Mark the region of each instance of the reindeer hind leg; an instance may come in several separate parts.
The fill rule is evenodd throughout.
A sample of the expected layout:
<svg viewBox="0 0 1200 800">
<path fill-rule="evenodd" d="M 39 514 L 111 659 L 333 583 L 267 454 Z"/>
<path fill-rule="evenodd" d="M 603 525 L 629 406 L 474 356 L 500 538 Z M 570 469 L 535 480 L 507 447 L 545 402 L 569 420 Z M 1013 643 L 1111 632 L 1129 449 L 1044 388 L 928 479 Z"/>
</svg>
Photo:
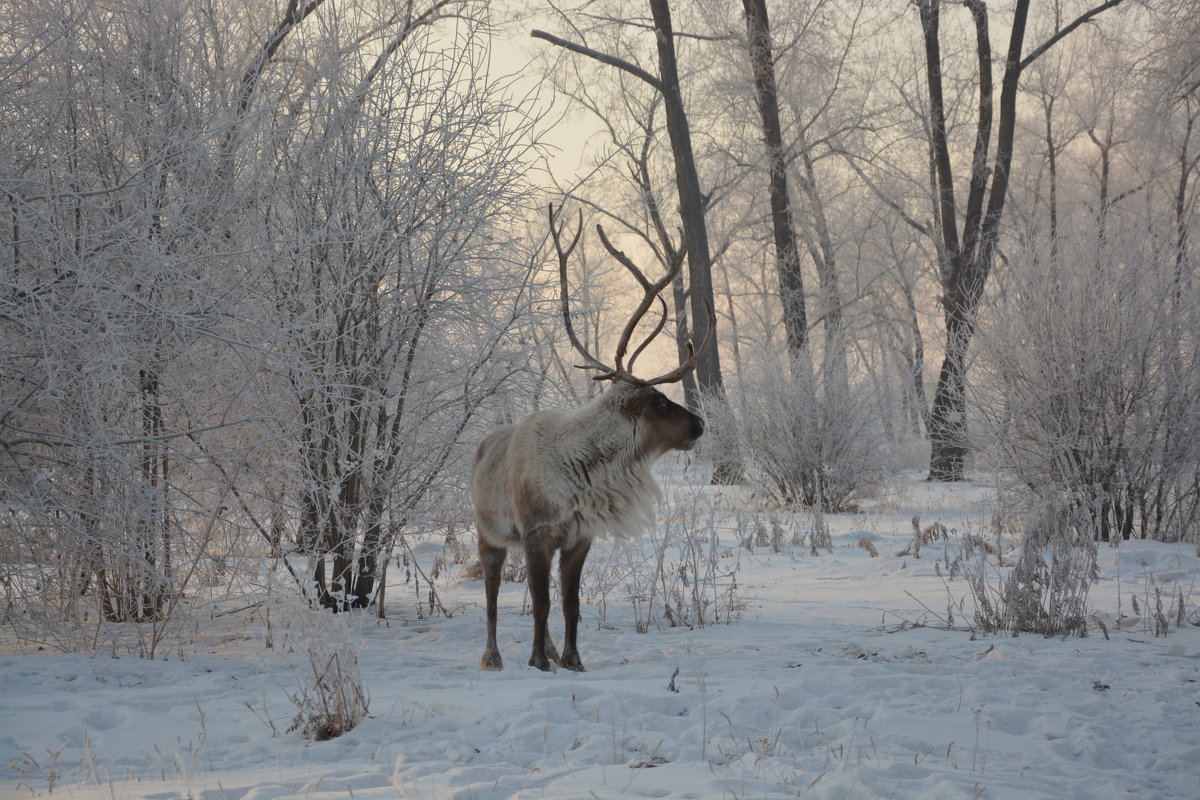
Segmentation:
<svg viewBox="0 0 1200 800">
<path fill-rule="evenodd" d="M 501 573 L 507 554 L 507 548 L 495 546 L 489 543 L 481 530 L 479 537 L 479 553 L 484 576 L 487 618 L 487 641 L 480 665 L 483 670 L 494 671 L 503 670 L 503 663 L 496 639 L 498 608 L 498 593 L 501 581 Z"/>
</svg>

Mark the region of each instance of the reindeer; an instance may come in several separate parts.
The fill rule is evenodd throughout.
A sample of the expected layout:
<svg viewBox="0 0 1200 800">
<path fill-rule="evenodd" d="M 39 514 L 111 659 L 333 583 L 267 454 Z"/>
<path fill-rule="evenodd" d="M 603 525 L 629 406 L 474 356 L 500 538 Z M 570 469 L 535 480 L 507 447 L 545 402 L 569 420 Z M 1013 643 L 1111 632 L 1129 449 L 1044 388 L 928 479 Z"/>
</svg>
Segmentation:
<svg viewBox="0 0 1200 800">
<path fill-rule="evenodd" d="M 570 342 L 586 361 L 580 368 L 599 371 L 592 379 L 612 382 L 606 391 L 583 406 L 572 410 L 550 409 L 535 412 L 520 423 L 495 430 L 479 446 L 472 471 L 471 493 L 475 508 L 487 607 L 487 640 L 480 667 L 486 671 L 504 668 L 496 640 L 497 598 L 508 547 L 524 549 L 533 608 L 534 634 L 529 665 L 548 672 L 556 664 L 574 671 L 585 671 L 577 647 L 580 576 L 593 539 L 604 537 L 624 538 L 636 535 L 654 524 L 655 506 L 662 493 L 650 471 L 654 461 L 670 450 L 690 450 L 704 431 L 703 419 L 668 399 L 654 386 L 679 381 L 695 367 L 696 355 L 689 342 L 686 362 L 651 381 L 633 376 L 633 362 L 661 330 L 666 320 L 666 304 L 659 295 L 677 275 L 685 253 L 673 253 L 666 276 L 652 284 L 624 253 L 612 246 L 600 225 L 595 226 L 607 251 L 632 273 L 643 289 L 643 299 L 622 331 L 612 368 L 592 356 L 575 335 L 568 302 L 567 263 L 583 231 L 582 212 L 575 234 L 564 250 L 562 239 L 565 223 L 558 226 L 553 205 L 549 209 L 550 234 L 558 257 L 562 315 Z M 565 630 L 562 653 L 558 654 L 548 631 L 550 568 L 555 549 L 560 551 L 559 566 Z M 662 319 L 623 367 L 631 334 L 656 300 L 662 305 Z"/>
</svg>

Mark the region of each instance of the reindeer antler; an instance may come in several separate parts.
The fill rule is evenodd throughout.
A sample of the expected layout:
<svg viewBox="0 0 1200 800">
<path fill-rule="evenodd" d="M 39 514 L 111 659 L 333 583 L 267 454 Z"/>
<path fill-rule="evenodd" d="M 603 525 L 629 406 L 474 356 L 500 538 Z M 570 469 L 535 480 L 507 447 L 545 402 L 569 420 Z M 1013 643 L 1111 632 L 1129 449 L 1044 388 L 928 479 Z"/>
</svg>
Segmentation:
<svg viewBox="0 0 1200 800">
<path fill-rule="evenodd" d="M 557 215 L 551 202 L 548 207 L 548 221 L 552 240 L 558 257 L 559 265 L 561 309 L 568 337 L 574 347 L 587 360 L 587 364 L 577 366 L 584 369 L 598 369 L 605 373 L 596 379 L 611 378 L 613 370 L 591 355 L 578 339 L 572 323 L 568 300 L 567 262 L 578 243 L 582 232 L 583 222 L 581 209 L 579 213 L 579 224 L 566 250 L 562 248 L 561 236 L 566 224 L 556 225 Z"/>
<path fill-rule="evenodd" d="M 695 368 L 697 357 L 691 341 L 687 343 L 688 357 L 683 364 L 663 375 L 650 380 L 639 379 L 631 373 L 632 366 L 638 357 L 662 330 L 667 320 L 667 306 L 660 293 L 678 276 L 686 251 L 686 246 L 670 254 L 667 275 L 655 282 L 651 282 L 626 254 L 611 244 L 601 225 L 595 227 L 606 250 L 634 276 L 643 290 L 643 298 L 624 327 L 616 349 L 614 366 L 610 367 L 591 355 L 577 337 L 571 319 L 568 298 L 567 263 L 581 236 L 583 224 L 581 210 L 579 216 L 579 224 L 569 244 L 564 251 L 561 240 L 566 224 L 558 225 L 554 205 L 550 203 L 548 212 L 550 233 L 559 260 L 561 306 L 568 339 L 587 362 L 577 367 L 600 370 L 600 374 L 593 376 L 593 380 L 619 380 L 638 386 L 648 386 L 679 381 Z M 656 300 L 660 303 L 661 318 L 653 330 L 635 349 L 626 368 L 623 363 L 632 334 Z M 709 322 L 702 348 L 706 347 L 715 325 L 715 316 L 710 304 L 708 308 Z"/>
</svg>

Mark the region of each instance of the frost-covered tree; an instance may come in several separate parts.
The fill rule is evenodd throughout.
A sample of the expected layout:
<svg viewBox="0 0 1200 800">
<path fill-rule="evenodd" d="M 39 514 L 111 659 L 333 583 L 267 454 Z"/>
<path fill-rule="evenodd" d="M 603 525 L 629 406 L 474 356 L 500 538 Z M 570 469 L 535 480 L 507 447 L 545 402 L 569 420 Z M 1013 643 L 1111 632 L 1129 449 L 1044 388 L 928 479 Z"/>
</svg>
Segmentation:
<svg viewBox="0 0 1200 800">
<path fill-rule="evenodd" d="M 1071 32 L 1122 0 L 1109 0 L 1091 7 L 1032 47 L 1025 48 L 1030 2 L 1018 0 L 1013 11 L 996 112 L 989 10 L 984 2 L 964 2 L 972 20 L 977 63 L 973 146 L 967 164 L 966 202 L 960 205 L 956 197 L 963 189 L 956 178 L 948 125 L 949 113 L 943 77 L 942 0 L 920 0 L 917 5 L 924 45 L 930 155 L 936 187 L 935 216 L 940 237 L 940 265 L 946 344 L 930 416 L 931 457 L 930 478 L 940 480 L 962 480 L 967 446 L 966 370 L 969 346 L 974 334 L 977 311 L 994 262 L 1013 164 L 1019 82 L 1026 69 Z"/>
<path fill-rule="evenodd" d="M 219 169 L 220 144 L 240 122 L 227 90 L 238 80 L 226 65 L 231 43 L 219 35 L 214 7 L 166 3 L 150 15 L 137 3 L 99 7 L 49 0 L 27 5 L 19 23 L 4 31 L 9 71 L 2 85 L 5 128 L 1 176 L 8 212 L 4 250 L 3 385 L 4 490 L 9 522 L 21 542 L 36 542 L 54 574 L 43 586 L 61 611 L 73 618 L 81 597 L 94 599 L 103 618 L 115 621 L 153 621 L 168 616 L 198 555 L 196 539 L 212 533 L 203 499 L 184 488 L 196 469 L 190 435 L 214 423 L 223 371 L 218 365 L 242 333 L 227 321 L 239 245 L 223 235 L 223 223 L 237 203 Z"/>
<path fill-rule="evenodd" d="M 75 624 L 96 613 L 110 621 L 152 622 L 161 631 L 201 578 L 218 587 L 233 552 L 283 556 L 296 544 L 316 556 L 332 552 L 334 575 L 319 582 L 324 600 L 344 603 L 367 598 L 404 524 L 427 510 L 467 449 L 462 438 L 499 385 L 526 362 L 508 334 L 530 308 L 533 260 L 520 234 L 529 190 L 522 167 L 534 140 L 532 118 L 506 88 L 487 77 L 483 6 L 459 2 L 327 4 L 322 2 L 158 3 L 150 15 L 140 1 L 95 4 L 37 0 L 1 30 L 5 74 L 0 86 L 0 189 L 5 203 L 0 324 L 0 463 L 11 618 L 40 624 L 43 637 L 54 619 Z"/>
<path fill-rule="evenodd" d="M 479 74 L 486 43 L 477 25 L 461 19 L 454 23 L 455 47 L 444 50 L 445 27 L 415 18 L 383 32 L 376 43 L 358 52 L 315 32 L 297 42 L 304 73 L 296 90 L 302 101 L 277 116 L 259 191 L 263 199 L 254 212 L 265 241 L 276 243 L 276 253 L 261 275 L 261 293 L 277 299 L 273 312 L 286 414 L 281 430 L 295 458 L 292 492 L 302 549 L 315 556 L 314 575 L 325 604 L 367 605 L 391 545 L 462 452 L 456 445 L 480 408 L 527 355 L 510 351 L 504 337 L 528 306 L 531 263 L 514 225 L 526 206 L 528 186 L 522 174 L 529 146 L 529 120 Z M 332 555 L 332 575 L 325 573 L 324 554 Z"/>
</svg>

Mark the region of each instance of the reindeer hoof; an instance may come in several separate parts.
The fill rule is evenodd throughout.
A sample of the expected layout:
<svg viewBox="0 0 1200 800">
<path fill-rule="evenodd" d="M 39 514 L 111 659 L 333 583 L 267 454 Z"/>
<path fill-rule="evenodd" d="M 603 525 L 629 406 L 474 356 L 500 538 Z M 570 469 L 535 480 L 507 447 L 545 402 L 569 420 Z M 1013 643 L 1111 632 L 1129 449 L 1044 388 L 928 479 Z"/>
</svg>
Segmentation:
<svg viewBox="0 0 1200 800">
<path fill-rule="evenodd" d="M 498 651 L 488 651 L 481 658 L 480 666 L 483 671 L 503 671 L 503 661 Z"/>
<path fill-rule="evenodd" d="M 551 660 L 543 653 L 534 653 L 529 660 L 529 666 L 534 667 L 544 672 L 552 671 L 556 669 L 555 663 Z"/>
<path fill-rule="evenodd" d="M 585 669 L 578 654 L 573 653 L 568 655 L 564 655 L 558 662 L 561 667 L 576 672 L 585 672 Z"/>
</svg>

